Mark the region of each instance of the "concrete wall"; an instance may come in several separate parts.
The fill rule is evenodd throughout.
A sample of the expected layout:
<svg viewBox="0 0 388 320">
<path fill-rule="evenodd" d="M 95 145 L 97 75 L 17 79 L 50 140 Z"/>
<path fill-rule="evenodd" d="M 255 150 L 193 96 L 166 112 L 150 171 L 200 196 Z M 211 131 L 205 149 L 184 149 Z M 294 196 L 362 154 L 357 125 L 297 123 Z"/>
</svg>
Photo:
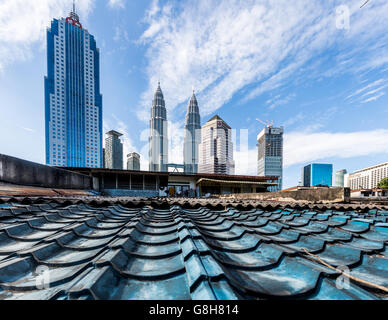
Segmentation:
<svg viewBox="0 0 388 320">
<path fill-rule="evenodd" d="M 159 195 L 159 191 L 147 190 L 137 190 L 117 189 L 104 189 L 102 193 L 106 196 L 121 197 L 158 197 Z"/>
<path fill-rule="evenodd" d="M 297 201 L 320 202 L 350 202 L 350 189 L 346 188 L 342 188 L 338 187 L 338 188 L 307 189 L 288 191 L 283 191 L 268 193 L 239 194 L 226 195 L 221 196 L 221 198 L 227 198 L 239 200 L 262 200 L 285 201 L 290 201 L 288 202 Z"/>
<path fill-rule="evenodd" d="M 32 186 L 36 186 L 50 188 L 75 189 L 92 189 L 92 178 L 88 176 L 81 174 L 36 163 L 24 160 L 1 154 L 0 155 L 0 181 L 19 185 Z"/>
</svg>

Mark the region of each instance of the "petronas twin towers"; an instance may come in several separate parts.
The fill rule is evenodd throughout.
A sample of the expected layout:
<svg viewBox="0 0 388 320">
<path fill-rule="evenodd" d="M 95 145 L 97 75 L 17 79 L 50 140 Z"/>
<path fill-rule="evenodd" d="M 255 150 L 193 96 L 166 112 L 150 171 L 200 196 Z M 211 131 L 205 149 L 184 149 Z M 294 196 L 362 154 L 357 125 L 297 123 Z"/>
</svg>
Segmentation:
<svg viewBox="0 0 388 320">
<path fill-rule="evenodd" d="M 149 170 L 159 172 L 168 172 L 168 135 L 167 114 L 164 97 L 159 83 L 153 99 L 151 111 L 149 147 Z M 198 148 L 201 138 L 201 130 L 199 109 L 197 100 L 193 91 L 192 97 L 189 102 L 186 117 L 184 147 L 184 171 L 188 174 L 198 172 Z"/>
</svg>

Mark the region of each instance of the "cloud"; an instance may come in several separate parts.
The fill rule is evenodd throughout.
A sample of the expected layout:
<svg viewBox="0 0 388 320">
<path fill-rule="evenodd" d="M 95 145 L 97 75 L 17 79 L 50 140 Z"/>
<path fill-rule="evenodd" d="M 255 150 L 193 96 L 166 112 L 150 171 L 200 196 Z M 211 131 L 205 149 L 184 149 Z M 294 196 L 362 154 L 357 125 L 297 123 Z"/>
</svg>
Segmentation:
<svg viewBox="0 0 388 320">
<path fill-rule="evenodd" d="M 32 133 L 37 132 L 35 130 L 27 127 L 20 127 L 24 130 Z"/>
<path fill-rule="evenodd" d="M 113 39 L 113 40 L 117 42 L 117 41 L 124 40 L 127 42 L 129 42 L 129 36 L 127 31 L 123 29 L 118 26 L 116 26 L 115 29 L 115 33 Z"/>
<path fill-rule="evenodd" d="M 378 130 L 351 132 L 347 133 L 313 132 L 299 131 L 301 132 L 292 132 L 284 136 L 284 166 L 286 167 L 297 164 L 301 164 L 306 162 L 335 157 L 342 158 L 349 158 L 361 156 L 371 156 L 377 154 L 388 154 L 388 130 L 384 129 L 376 129 Z"/>
<path fill-rule="evenodd" d="M 25 61 L 32 57 L 32 47 L 35 43 L 39 43 L 43 46 L 45 38 L 46 30 L 53 18 L 58 18 L 67 16 L 72 7 L 72 0 L 42 0 L 36 1 L 14 0 L 2 0 L 0 3 L 0 73 L 8 65 L 17 61 Z M 94 4 L 94 0 L 77 0 L 77 10 L 81 18 L 81 22 L 86 19 Z"/>
<path fill-rule="evenodd" d="M 369 102 L 378 100 L 381 96 L 385 95 L 385 92 L 382 92 L 369 98 L 361 102 L 363 103 L 367 103 Z"/>
<path fill-rule="evenodd" d="M 112 8 L 119 9 L 124 9 L 125 7 L 125 0 L 109 0 L 108 2 L 108 6 Z"/>
<path fill-rule="evenodd" d="M 266 103 L 270 105 L 269 108 L 271 110 L 272 110 L 279 106 L 287 104 L 293 100 L 296 96 L 296 94 L 292 93 L 283 98 L 279 97 L 281 96 L 279 95 L 275 98 L 268 101 Z"/>
<path fill-rule="evenodd" d="M 362 87 L 346 97 L 346 101 L 353 97 L 353 101 L 358 101 L 363 98 L 369 95 L 372 95 L 380 91 L 388 86 L 388 80 L 384 78 L 382 78 L 374 81 Z"/>
<path fill-rule="evenodd" d="M 243 101 L 247 101 L 272 90 L 289 84 L 290 80 L 311 78 L 312 74 L 322 75 L 318 65 L 311 69 L 314 61 L 327 50 L 334 50 L 341 59 L 332 67 L 333 71 L 337 68 L 343 73 L 350 72 L 359 72 L 368 68 L 377 68 L 388 63 L 387 59 L 378 58 L 388 39 L 386 31 L 388 24 L 386 17 L 388 3 L 384 0 L 375 0 L 372 5 L 359 9 L 359 4 L 351 0 L 340 2 L 349 6 L 351 14 L 349 31 L 336 29 L 336 8 L 334 2 L 296 0 L 291 3 L 285 0 L 241 1 L 233 0 L 219 1 L 199 0 L 161 3 L 154 1 L 144 17 L 147 27 L 140 40 L 148 47 L 147 53 L 148 63 L 147 71 L 149 86 L 142 95 L 141 108 L 138 112 L 139 118 L 145 120 L 143 108 L 148 108 L 157 82 L 160 77 L 167 102 L 167 107 L 171 112 L 189 97 L 193 84 L 202 102 L 201 113 L 205 116 L 215 111 L 241 92 L 245 95 Z"/>
</svg>

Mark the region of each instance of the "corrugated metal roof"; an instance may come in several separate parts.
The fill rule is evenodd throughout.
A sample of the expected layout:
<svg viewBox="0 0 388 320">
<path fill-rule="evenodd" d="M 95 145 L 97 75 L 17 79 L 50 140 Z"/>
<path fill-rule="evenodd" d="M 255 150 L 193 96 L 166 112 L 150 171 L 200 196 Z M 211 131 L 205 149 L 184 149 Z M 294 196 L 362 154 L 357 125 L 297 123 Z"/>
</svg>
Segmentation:
<svg viewBox="0 0 388 320">
<path fill-rule="evenodd" d="M 382 288 L 388 288 L 388 210 L 365 208 L 329 209 L 323 205 L 319 208 L 281 206 L 262 202 L 253 207 L 252 202 L 241 203 L 212 200 L 189 201 L 182 199 L 164 200 L 160 199 L 78 198 L 0 198 L 0 299 L 272 299 L 373 299 L 386 298 L 387 294 Z M 344 290 L 335 284 L 341 274 L 337 266 L 354 278 Z"/>
</svg>

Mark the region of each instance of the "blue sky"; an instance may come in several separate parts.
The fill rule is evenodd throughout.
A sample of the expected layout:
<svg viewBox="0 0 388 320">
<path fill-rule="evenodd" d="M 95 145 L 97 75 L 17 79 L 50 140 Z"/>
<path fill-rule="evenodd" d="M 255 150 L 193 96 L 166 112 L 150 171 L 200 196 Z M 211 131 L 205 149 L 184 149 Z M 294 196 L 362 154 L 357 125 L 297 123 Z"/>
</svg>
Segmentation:
<svg viewBox="0 0 388 320">
<path fill-rule="evenodd" d="M 196 92 L 203 123 L 217 112 L 236 132 L 236 174 L 256 174 L 256 137 L 262 126 L 255 118 L 270 120 L 285 127 L 284 174 L 284 187 L 294 186 L 299 182 L 301 166 L 312 162 L 333 163 L 334 170 L 345 169 L 352 171 L 388 160 L 388 32 L 388 2 L 384 0 L 372 0 L 360 10 L 363 0 L 231 1 L 181 1 L 77 0 L 76 5 L 82 23 L 96 38 L 101 55 L 101 89 L 103 96 L 104 132 L 114 129 L 124 133 L 124 152 L 138 151 L 142 156 L 142 168 L 147 169 L 148 121 L 153 93 L 160 78 L 168 111 L 170 142 L 170 161 L 181 163 L 183 156 L 183 127 L 186 108 L 193 87 Z M 44 163 L 44 100 L 43 81 L 46 71 L 45 30 L 52 18 L 66 16 L 71 8 L 71 0 L 0 0 L 0 152 L 38 162 Z M 239 148 L 239 138 L 248 129 L 248 148 Z"/>
</svg>

